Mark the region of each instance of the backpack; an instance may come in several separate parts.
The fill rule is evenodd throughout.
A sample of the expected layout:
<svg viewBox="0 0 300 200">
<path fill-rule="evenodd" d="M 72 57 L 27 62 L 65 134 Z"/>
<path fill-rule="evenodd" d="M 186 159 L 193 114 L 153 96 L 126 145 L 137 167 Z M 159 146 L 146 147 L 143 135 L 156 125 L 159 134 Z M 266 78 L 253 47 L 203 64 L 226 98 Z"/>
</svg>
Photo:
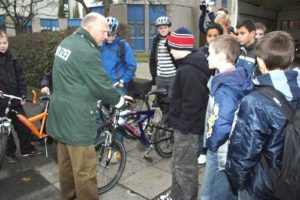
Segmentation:
<svg viewBox="0 0 300 200">
<path fill-rule="evenodd" d="M 262 155 L 262 164 L 268 175 L 269 176 L 273 186 L 273 190 L 275 197 L 284 200 L 295 200 L 300 198 L 300 99 L 298 103 L 296 110 L 293 109 L 290 104 L 285 98 L 282 93 L 278 91 L 272 87 L 267 87 L 263 86 L 265 87 L 260 87 L 256 90 L 271 100 L 281 111 L 288 120 L 288 123 L 285 129 L 284 143 L 283 152 L 282 162 L 282 166 L 280 170 L 275 170 L 269 167 L 265 157 Z"/>
</svg>

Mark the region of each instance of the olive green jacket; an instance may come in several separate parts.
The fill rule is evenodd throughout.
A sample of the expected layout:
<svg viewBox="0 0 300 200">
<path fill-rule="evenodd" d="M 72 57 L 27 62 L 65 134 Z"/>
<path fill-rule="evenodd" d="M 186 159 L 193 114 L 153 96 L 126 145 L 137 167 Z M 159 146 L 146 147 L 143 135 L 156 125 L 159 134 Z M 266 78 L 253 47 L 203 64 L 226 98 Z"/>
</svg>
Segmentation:
<svg viewBox="0 0 300 200">
<path fill-rule="evenodd" d="M 96 102 L 100 99 L 112 105 L 116 105 L 120 101 L 120 96 L 116 89 L 112 87 L 112 84 L 105 72 L 102 66 L 97 45 L 95 41 L 86 30 L 82 28 L 78 28 L 75 33 L 63 40 L 58 47 L 55 54 L 53 69 L 53 92 L 50 103 L 47 122 L 47 133 L 52 136 L 60 142 L 77 146 L 92 145 L 95 141 L 97 129 L 96 118 Z"/>
</svg>

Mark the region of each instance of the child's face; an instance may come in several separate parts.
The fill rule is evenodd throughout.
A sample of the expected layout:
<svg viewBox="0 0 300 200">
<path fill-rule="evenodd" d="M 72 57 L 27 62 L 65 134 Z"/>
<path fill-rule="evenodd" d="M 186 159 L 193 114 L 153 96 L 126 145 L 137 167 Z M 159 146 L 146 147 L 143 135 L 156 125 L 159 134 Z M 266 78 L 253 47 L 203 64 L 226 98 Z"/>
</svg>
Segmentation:
<svg viewBox="0 0 300 200">
<path fill-rule="evenodd" d="M 215 29 L 209 29 L 207 32 L 206 38 L 207 44 L 211 44 L 209 43 L 215 38 L 219 36 L 219 31 L 218 30 L 214 28 Z"/>
<path fill-rule="evenodd" d="M 243 45 L 248 46 L 255 42 L 255 31 L 250 32 L 244 27 L 240 27 L 237 31 L 238 34 L 237 38 L 240 44 Z"/>
<path fill-rule="evenodd" d="M 164 37 L 168 35 L 171 30 L 171 27 L 170 27 L 166 25 L 162 25 L 157 27 L 157 31 L 158 31 L 160 35 Z"/>
<path fill-rule="evenodd" d="M 209 55 L 207 59 L 208 59 L 209 68 L 212 69 L 217 69 L 219 70 L 224 64 L 225 62 L 226 64 L 226 59 L 223 53 L 222 52 L 216 53 L 214 48 L 210 45 L 209 48 Z"/>
<path fill-rule="evenodd" d="M 109 44 L 112 43 L 116 38 L 116 34 L 108 34 L 108 36 L 106 40 L 108 44 L 109 42 Z"/>
<path fill-rule="evenodd" d="M 258 39 L 259 39 L 264 36 L 264 31 L 261 29 L 256 29 L 256 31 L 255 38 Z"/>
<path fill-rule="evenodd" d="M 5 53 L 7 51 L 8 47 L 8 41 L 6 37 L 2 37 L 4 38 L 0 38 L 0 51 L 1 53 Z"/>
</svg>

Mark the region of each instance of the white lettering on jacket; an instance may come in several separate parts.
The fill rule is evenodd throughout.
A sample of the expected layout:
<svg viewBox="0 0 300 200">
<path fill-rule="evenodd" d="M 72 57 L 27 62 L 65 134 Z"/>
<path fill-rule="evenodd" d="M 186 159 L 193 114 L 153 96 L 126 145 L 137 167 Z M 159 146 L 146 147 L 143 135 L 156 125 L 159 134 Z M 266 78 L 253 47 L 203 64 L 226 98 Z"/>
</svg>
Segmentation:
<svg viewBox="0 0 300 200">
<path fill-rule="evenodd" d="M 67 61 L 71 53 L 71 51 L 67 49 L 60 46 L 59 45 L 56 51 L 55 55 L 64 60 Z"/>
</svg>

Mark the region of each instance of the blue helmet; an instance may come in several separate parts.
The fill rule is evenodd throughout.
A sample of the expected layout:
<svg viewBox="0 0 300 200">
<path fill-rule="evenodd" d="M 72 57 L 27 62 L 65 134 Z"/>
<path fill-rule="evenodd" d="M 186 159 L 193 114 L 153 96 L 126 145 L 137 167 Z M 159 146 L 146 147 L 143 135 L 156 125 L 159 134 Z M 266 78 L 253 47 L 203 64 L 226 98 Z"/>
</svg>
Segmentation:
<svg viewBox="0 0 300 200">
<path fill-rule="evenodd" d="M 161 25 L 165 25 L 170 26 L 172 25 L 170 18 L 166 16 L 160 16 L 162 17 L 158 17 L 156 21 L 156 27 Z"/>
<path fill-rule="evenodd" d="M 107 19 L 109 29 L 108 34 L 116 34 L 118 30 L 119 24 L 118 20 L 114 17 L 108 16 L 110 17 L 105 18 Z"/>
</svg>

